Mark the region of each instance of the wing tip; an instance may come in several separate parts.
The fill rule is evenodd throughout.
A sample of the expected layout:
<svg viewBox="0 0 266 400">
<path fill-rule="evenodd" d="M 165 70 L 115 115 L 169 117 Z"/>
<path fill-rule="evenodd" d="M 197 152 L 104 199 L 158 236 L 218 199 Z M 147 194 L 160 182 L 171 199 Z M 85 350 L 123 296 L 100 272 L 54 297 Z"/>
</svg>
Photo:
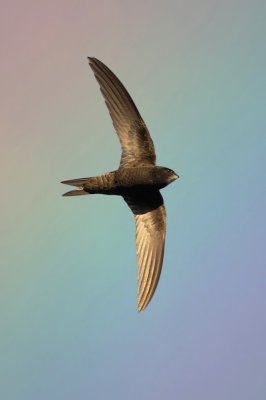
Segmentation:
<svg viewBox="0 0 266 400">
<path fill-rule="evenodd" d="M 87 56 L 88 61 L 90 65 L 96 64 L 99 60 L 95 57 L 91 56 Z"/>
<path fill-rule="evenodd" d="M 138 300 L 138 302 L 137 309 L 139 313 L 140 313 L 145 310 L 150 302 L 152 295 L 150 298 L 146 297 L 143 300 L 143 298 Z"/>
<path fill-rule="evenodd" d="M 140 312 L 144 311 L 145 307 L 141 306 L 138 305 L 137 308 L 138 313 L 142 313 Z"/>
</svg>

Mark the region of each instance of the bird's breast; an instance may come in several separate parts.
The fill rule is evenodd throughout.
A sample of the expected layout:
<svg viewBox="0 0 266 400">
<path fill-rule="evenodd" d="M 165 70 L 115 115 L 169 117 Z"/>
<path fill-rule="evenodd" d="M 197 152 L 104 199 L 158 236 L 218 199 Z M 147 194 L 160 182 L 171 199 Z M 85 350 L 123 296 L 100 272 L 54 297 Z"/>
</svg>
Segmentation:
<svg viewBox="0 0 266 400">
<path fill-rule="evenodd" d="M 139 187 L 146 186 L 153 186 L 154 182 L 153 180 L 153 176 L 150 170 L 150 168 L 125 168 L 117 171 L 115 177 L 115 181 L 117 186 L 121 188 Z"/>
</svg>

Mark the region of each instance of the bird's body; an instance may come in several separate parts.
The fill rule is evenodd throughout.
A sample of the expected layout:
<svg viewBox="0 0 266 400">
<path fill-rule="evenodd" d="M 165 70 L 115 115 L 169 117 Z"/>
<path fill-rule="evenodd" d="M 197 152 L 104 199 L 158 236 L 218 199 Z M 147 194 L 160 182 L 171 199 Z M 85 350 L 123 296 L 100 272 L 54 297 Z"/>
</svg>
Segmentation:
<svg viewBox="0 0 266 400">
<path fill-rule="evenodd" d="M 62 183 L 75 186 L 75 190 L 65 193 L 64 196 L 73 196 L 89 194 L 101 194 L 122 196 L 135 216 L 136 226 L 136 244 L 139 270 L 138 277 L 139 286 L 138 307 L 139 312 L 146 307 L 151 299 L 155 290 L 160 276 L 163 258 L 166 227 L 166 214 L 162 196 L 159 191 L 179 177 L 173 171 L 167 168 L 156 166 L 156 157 L 153 143 L 148 131 L 132 99 L 120 81 L 105 65 L 95 58 L 89 58 L 89 62 L 99 83 L 122 147 L 122 155 L 120 165 L 117 170 L 94 177 L 76 179 L 64 181 Z"/>
<path fill-rule="evenodd" d="M 140 194 L 155 190 L 161 189 L 177 178 L 172 177 L 172 172 L 168 173 L 164 167 L 143 167 L 123 168 L 94 177 L 92 177 L 63 181 L 63 183 L 79 187 L 76 190 L 78 196 L 81 189 L 89 194 L 122 195 L 120 196 L 139 193 Z M 69 195 L 67 191 L 64 196 Z"/>
</svg>

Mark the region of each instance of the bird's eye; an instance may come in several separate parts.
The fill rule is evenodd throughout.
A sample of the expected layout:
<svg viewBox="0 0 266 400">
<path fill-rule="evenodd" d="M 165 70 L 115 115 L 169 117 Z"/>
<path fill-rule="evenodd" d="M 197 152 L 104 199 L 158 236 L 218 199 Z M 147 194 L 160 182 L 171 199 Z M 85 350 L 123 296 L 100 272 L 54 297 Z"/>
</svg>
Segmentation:
<svg viewBox="0 0 266 400">
<path fill-rule="evenodd" d="M 167 172 L 174 172 L 172 170 L 167 168 Z"/>
</svg>

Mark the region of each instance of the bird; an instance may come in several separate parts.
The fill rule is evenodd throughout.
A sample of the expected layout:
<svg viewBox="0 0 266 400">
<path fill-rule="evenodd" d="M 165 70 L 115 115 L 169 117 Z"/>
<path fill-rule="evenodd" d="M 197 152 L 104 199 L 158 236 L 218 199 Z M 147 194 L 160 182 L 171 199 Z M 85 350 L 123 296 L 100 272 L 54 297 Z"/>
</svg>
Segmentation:
<svg viewBox="0 0 266 400">
<path fill-rule="evenodd" d="M 160 190 L 180 177 L 171 169 L 156 165 L 156 155 L 154 145 L 149 132 L 134 102 L 125 87 L 113 72 L 102 62 L 94 57 L 88 57 L 88 61 L 98 83 L 111 117 L 116 132 L 120 142 L 122 153 L 118 169 L 98 176 L 67 180 L 60 183 L 76 187 L 62 196 L 75 196 L 93 194 L 100 194 L 121 196 L 130 208 L 135 218 L 136 232 L 136 251 L 138 263 L 138 297 L 137 308 L 140 313 L 145 309 L 154 295 L 160 276 L 162 268 L 165 244 L 166 228 L 166 212 L 163 199 Z"/>
</svg>

